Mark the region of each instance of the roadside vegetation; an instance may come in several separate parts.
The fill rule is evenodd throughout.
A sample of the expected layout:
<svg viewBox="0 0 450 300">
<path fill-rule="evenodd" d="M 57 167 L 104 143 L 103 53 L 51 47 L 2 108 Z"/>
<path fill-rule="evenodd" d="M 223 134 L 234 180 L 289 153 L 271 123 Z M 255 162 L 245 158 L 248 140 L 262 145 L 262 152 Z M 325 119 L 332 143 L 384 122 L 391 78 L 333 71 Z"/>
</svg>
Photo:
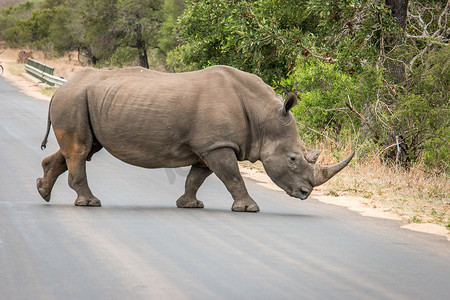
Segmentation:
<svg viewBox="0 0 450 300">
<path fill-rule="evenodd" d="M 189 71 L 217 64 L 226 64 L 257 74 L 281 94 L 294 90 L 298 92 L 300 100 L 294 111 L 301 137 L 309 147 L 325 149 L 324 162 L 333 162 L 341 159 L 353 149 L 357 151 L 356 159 L 345 173 L 322 188 L 332 195 L 354 194 L 367 198 L 370 205 L 385 205 L 395 212 L 406 215 L 411 222 L 433 222 L 450 227 L 449 173 L 450 169 L 450 115 L 449 111 L 450 73 L 449 23 L 450 1 L 434 0 L 363 0 L 327 1 L 321 0 L 299 1 L 261 0 L 257 1 L 213 0 L 186 1 L 178 0 L 29 0 L 4 3 L 0 13 L 0 36 L 10 47 L 40 50 L 49 58 L 72 54 L 81 64 L 102 68 L 113 68 L 135 65 L 171 72 Z"/>
</svg>

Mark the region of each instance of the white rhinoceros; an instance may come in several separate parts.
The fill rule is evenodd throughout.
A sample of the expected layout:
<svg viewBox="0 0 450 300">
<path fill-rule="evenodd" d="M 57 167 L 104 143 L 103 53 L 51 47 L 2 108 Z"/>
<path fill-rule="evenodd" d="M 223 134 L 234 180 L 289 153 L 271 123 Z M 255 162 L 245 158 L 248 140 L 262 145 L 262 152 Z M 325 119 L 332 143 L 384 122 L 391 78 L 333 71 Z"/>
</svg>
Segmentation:
<svg viewBox="0 0 450 300">
<path fill-rule="evenodd" d="M 297 102 L 297 95 L 289 93 L 284 102 L 258 76 L 225 66 L 213 66 L 199 71 L 175 74 L 158 72 L 140 68 L 129 68 L 111 71 L 88 69 L 75 74 L 68 82 L 58 89 L 50 102 L 47 133 L 41 147 L 45 148 L 51 124 L 60 147 L 59 151 L 41 161 L 45 175 L 37 180 L 38 191 L 45 200 L 49 202 L 52 188 L 59 175 L 68 170 L 69 186 L 77 192 L 76 206 L 100 206 L 101 202 L 92 193 L 86 180 L 86 162 L 103 147 L 115 157 L 127 163 L 146 168 L 169 168 L 192 166 L 186 180 L 185 193 L 175 202 L 179 208 L 203 208 L 203 203 L 196 198 L 197 191 L 206 178 L 214 172 L 227 188 L 234 200 L 232 211 L 259 211 L 259 207 L 249 195 L 239 171 L 237 161 L 248 160 L 252 162 L 261 160 L 269 177 L 290 196 L 306 199 L 314 187 L 325 182 L 346 166 L 353 157 L 353 153 L 342 162 L 331 166 L 320 166 L 315 164 L 320 151 L 308 151 L 299 138 L 294 118 L 290 110 Z"/>
</svg>

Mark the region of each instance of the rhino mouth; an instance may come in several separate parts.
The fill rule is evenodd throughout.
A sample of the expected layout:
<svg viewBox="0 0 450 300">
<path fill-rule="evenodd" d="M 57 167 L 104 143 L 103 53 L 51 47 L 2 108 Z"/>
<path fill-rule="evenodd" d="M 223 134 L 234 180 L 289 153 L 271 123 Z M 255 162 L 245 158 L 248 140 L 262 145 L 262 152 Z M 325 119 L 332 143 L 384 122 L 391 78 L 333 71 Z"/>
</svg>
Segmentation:
<svg viewBox="0 0 450 300">
<path fill-rule="evenodd" d="M 291 197 L 300 198 L 298 199 L 304 200 L 308 198 L 312 190 L 305 187 L 302 187 L 296 190 L 292 190 L 292 191 L 288 193 Z"/>
</svg>

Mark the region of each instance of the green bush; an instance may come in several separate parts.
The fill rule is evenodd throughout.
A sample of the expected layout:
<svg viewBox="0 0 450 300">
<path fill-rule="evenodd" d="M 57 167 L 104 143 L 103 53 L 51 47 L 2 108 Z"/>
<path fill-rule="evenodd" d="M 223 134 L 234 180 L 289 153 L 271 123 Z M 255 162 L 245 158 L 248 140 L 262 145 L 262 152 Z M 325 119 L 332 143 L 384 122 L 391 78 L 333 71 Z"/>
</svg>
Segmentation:
<svg viewBox="0 0 450 300">
<path fill-rule="evenodd" d="M 412 72 L 407 89 L 402 92 L 395 110 L 396 122 L 404 133 L 405 146 L 412 160 L 417 160 L 422 159 L 429 166 L 446 171 L 450 170 L 450 106 L 449 96 L 450 90 L 450 47 L 446 46 L 439 49 L 423 57 L 423 63 Z"/>
<path fill-rule="evenodd" d="M 36 7 L 36 1 L 25 1 L 27 2 L 20 3 L 14 6 L 7 7 L 0 10 L 0 39 L 3 39 L 3 31 L 4 31 L 15 26 L 18 21 L 27 19 L 32 16 L 32 12 Z"/>
<path fill-rule="evenodd" d="M 120 67 L 138 65 L 137 53 L 137 49 L 136 48 L 128 47 L 118 47 L 112 55 L 107 65 Z"/>
<path fill-rule="evenodd" d="M 281 81 L 281 85 L 286 86 L 290 86 L 297 90 L 300 98 L 299 104 L 293 111 L 295 116 L 300 123 L 306 124 L 320 132 L 324 131 L 328 131 L 334 135 L 339 135 L 341 131 L 348 132 L 359 129 L 361 125 L 361 118 L 347 107 L 346 102 L 357 111 L 361 111 L 366 103 L 371 100 L 373 94 L 374 84 L 368 85 L 367 80 L 373 81 L 373 77 L 374 73 L 367 72 L 361 77 L 353 76 L 339 69 L 337 65 L 323 62 L 313 58 L 309 58 L 299 57 L 293 71 L 286 79 Z"/>
<path fill-rule="evenodd" d="M 31 18 L 24 20 L 18 20 L 15 26 L 5 30 L 2 33 L 4 39 L 12 46 L 18 47 L 23 46 L 34 47 L 38 49 L 42 49 L 43 40 L 45 40 L 49 35 L 49 30 L 52 23 L 53 14 L 50 9 L 43 9 L 41 10 L 34 10 L 32 14 Z"/>
<path fill-rule="evenodd" d="M 433 168 L 441 169 L 445 172 L 449 170 L 449 153 L 450 119 L 448 95 L 450 83 L 449 52 L 448 48 L 443 48 L 423 58 L 425 63 L 412 73 L 407 86 L 387 85 L 384 79 L 386 70 L 366 66 L 359 72 L 352 74 L 342 70 L 338 64 L 326 63 L 313 58 L 299 57 L 291 74 L 280 83 L 284 86 L 292 86 L 299 92 L 299 105 L 292 110 L 297 120 L 301 125 L 300 133 L 307 142 L 313 143 L 319 140 L 332 139 L 336 145 L 345 146 L 352 140 L 361 157 L 375 153 L 379 153 L 382 159 L 406 166 L 410 163 L 420 161 Z"/>
</svg>

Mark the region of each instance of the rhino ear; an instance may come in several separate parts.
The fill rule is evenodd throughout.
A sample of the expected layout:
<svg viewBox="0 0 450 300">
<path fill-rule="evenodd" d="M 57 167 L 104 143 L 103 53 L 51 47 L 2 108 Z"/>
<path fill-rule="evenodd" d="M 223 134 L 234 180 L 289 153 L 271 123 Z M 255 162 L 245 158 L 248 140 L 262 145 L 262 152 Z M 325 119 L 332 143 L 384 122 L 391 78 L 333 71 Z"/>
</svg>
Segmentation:
<svg viewBox="0 0 450 300">
<path fill-rule="evenodd" d="M 309 163 L 311 163 L 315 164 L 321 152 L 320 150 L 311 150 L 306 153 L 305 158 Z"/>
<path fill-rule="evenodd" d="M 297 105 L 297 94 L 293 92 L 291 92 L 287 94 L 286 99 L 284 102 L 284 107 L 283 112 L 285 116 L 286 116 L 289 110 L 296 105 Z"/>
</svg>

